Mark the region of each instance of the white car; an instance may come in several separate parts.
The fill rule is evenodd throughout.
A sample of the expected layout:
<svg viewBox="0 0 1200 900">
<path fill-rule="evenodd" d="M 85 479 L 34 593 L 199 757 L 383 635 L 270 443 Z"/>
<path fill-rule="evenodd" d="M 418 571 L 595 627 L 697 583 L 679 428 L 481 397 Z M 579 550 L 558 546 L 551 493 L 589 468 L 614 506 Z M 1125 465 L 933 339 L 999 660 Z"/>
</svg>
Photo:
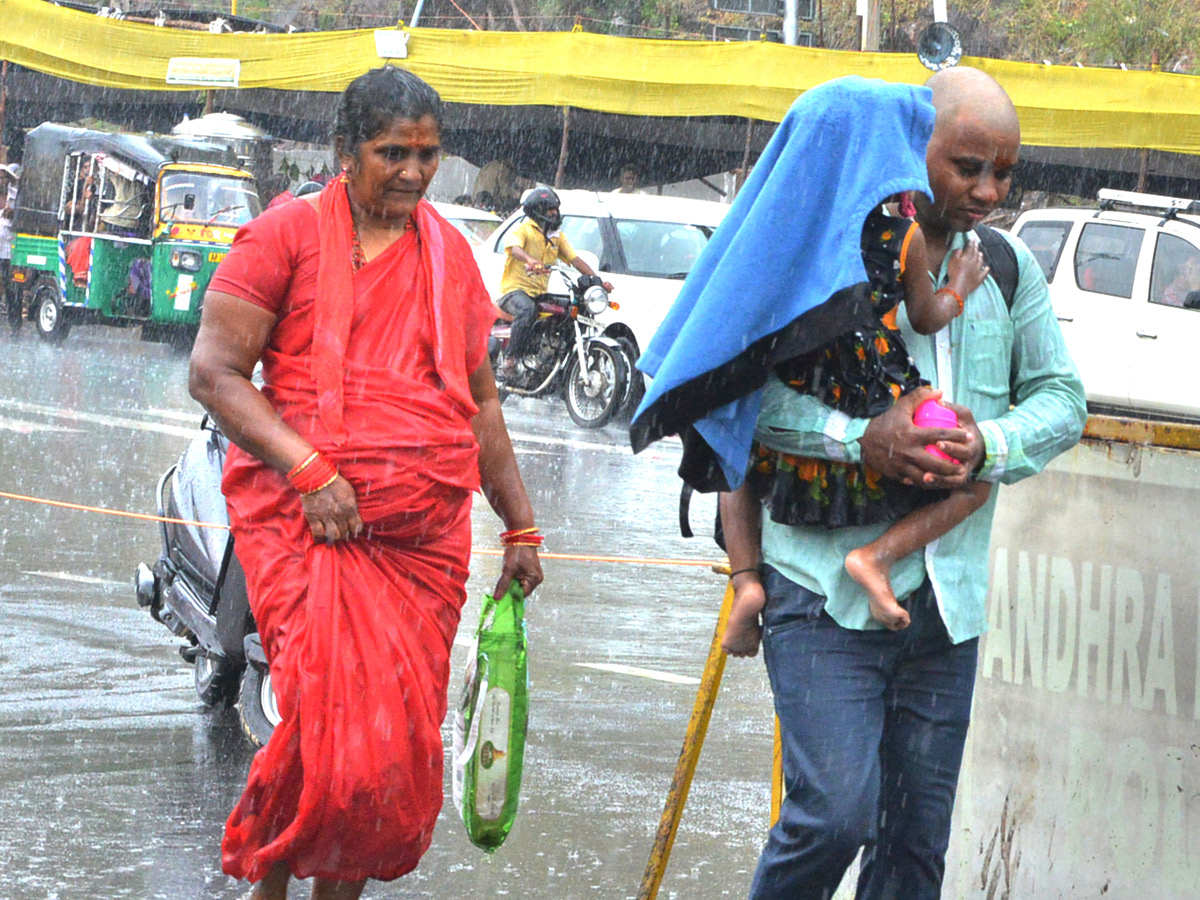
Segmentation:
<svg viewBox="0 0 1200 900">
<path fill-rule="evenodd" d="M 1026 211 L 1017 219 L 1012 230 L 1031 248 L 1047 279 L 1053 306 L 1069 349 L 1081 373 L 1090 406 L 1094 411 L 1132 413 L 1170 418 L 1200 419 L 1200 396 L 1190 362 L 1200 346 L 1200 201 L 1101 189 L 1099 208 L 1057 208 Z"/>
<path fill-rule="evenodd" d="M 560 190 L 562 229 L 576 251 L 593 254 L 599 262 L 598 273 L 614 286 L 611 299 L 620 307 L 597 316 L 610 336 L 631 341 L 635 357 L 643 350 L 665 316 L 689 270 L 730 207 L 723 203 L 653 195 L 591 192 L 580 190 Z M 519 209 L 474 251 L 487 288 L 497 299 L 506 256 L 503 244 L 505 235 L 525 218 Z"/>
<path fill-rule="evenodd" d="M 431 201 L 433 207 L 465 236 L 472 245 L 478 245 L 494 232 L 501 222 L 500 217 L 491 212 L 471 207 L 436 201 Z"/>
</svg>

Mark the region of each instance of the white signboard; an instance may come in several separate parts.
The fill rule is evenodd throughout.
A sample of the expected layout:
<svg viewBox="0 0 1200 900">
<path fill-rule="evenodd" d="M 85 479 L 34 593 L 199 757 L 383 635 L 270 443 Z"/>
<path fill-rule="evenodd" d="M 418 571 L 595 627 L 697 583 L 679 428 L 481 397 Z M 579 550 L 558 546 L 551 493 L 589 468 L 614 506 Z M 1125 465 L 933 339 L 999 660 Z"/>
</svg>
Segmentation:
<svg viewBox="0 0 1200 900">
<path fill-rule="evenodd" d="M 407 58 L 407 43 L 410 36 L 408 32 L 394 29 L 379 29 L 374 32 L 377 56 L 384 59 L 402 59 Z"/>
<path fill-rule="evenodd" d="M 223 58 L 172 57 L 169 61 L 166 77 L 166 84 L 191 85 L 212 88 L 237 88 L 239 84 L 240 70 L 240 60 Z"/>
</svg>

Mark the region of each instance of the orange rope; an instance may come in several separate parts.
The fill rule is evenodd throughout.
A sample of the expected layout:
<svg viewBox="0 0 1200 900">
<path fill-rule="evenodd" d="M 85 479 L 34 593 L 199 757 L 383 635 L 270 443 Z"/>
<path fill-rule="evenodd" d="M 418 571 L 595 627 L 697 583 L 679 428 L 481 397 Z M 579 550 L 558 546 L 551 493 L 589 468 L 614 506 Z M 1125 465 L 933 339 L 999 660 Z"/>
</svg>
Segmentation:
<svg viewBox="0 0 1200 900">
<path fill-rule="evenodd" d="M 131 518 L 140 520 L 230 530 L 228 525 L 144 514 L 52 500 L 0 491 L 0 498 L 34 503 L 74 510 Z M 668 565 L 706 567 L 721 565 L 722 561 L 691 559 L 626 557 L 541 552 L 538 556 L 543 559 L 590 562 L 605 562 L 650 565 Z M 502 556 L 504 551 L 490 548 L 472 548 L 472 553 L 490 556 Z"/>
<path fill-rule="evenodd" d="M 454 0 L 450 0 L 450 2 L 472 25 L 477 30 L 482 30 L 478 23 Z"/>
<path fill-rule="evenodd" d="M 539 552 L 539 559 L 549 559 L 594 562 L 606 562 L 657 565 L 670 565 L 704 567 L 711 567 L 715 565 L 722 565 L 723 561 L 691 559 L 653 558 L 622 557 L 574 554 L 563 554 L 544 552 Z M 473 548 L 471 553 L 476 554 L 502 557 L 504 550 Z"/>
<path fill-rule="evenodd" d="M 63 508 L 137 519 L 148 521 L 170 523 L 222 529 L 229 530 L 229 526 L 221 524 L 171 518 L 139 513 L 95 507 L 16 494 L 0 491 L 0 498 L 10 499 L 42 504 Z"/>
</svg>

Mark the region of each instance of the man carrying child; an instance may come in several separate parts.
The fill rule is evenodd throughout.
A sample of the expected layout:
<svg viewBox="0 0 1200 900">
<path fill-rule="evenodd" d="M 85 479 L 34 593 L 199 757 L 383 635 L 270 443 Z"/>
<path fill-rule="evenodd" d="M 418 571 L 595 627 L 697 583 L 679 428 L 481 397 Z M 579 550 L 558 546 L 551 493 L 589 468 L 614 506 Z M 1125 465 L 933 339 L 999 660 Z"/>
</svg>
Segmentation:
<svg viewBox="0 0 1200 900">
<path fill-rule="evenodd" d="M 749 896 L 755 900 L 830 898 L 860 849 L 865 847 L 857 897 L 935 900 L 940 896 L 956 788 L 971 710 L 978 638 L 985 628 L 989 541 L 996 491 L 980 509 L 934 544 L 895 563 L 891 583 L 912 621 L 903 631 L 884 630 L 871 620 L 862 590 L 845 572 L 845 555 L 887 527 L 829 529 L 780 525 L 763 516 L 761 545 L 742 529 L 725 530 L 737 587 L 763 591 L 762 640 L 782 735 L 786 798 L 760 859 Z M 934 438 L 949 462 L 925 451 L 932 433 L 913 424 L 914 409 L 932 390 L 919 388 L 873 419 L 854 419 L 832 413 L 774 379 L 766 387 L 755 435 L 773 447 L 805 456 L 864 463 L 883 477 L 932 489 L 957 490 L 973 480 L 1009 483 L 1036 473 L 1079 439 L 1086 416 L 1082 385 L 1066 351 L 1039 266 L 1021 241 L 1009 237 L 1021 273 L 1011 308 L 991 277 L 965 298 L 965 313 L 936 335 L 922 336 L 900 323 L 915 366 L 957 411 L 960 426 Z M 937 117 L 925 157 L 933 199 L 913 197 L 934 284 L 944 283 L 950 254 L 966 245 L 968 234 L 1008 193 L 1021 142 L 1016 111 L 1000 85 L 981 71 L 959 67 L 938 73 L 929 82 Z"/>
</svg>

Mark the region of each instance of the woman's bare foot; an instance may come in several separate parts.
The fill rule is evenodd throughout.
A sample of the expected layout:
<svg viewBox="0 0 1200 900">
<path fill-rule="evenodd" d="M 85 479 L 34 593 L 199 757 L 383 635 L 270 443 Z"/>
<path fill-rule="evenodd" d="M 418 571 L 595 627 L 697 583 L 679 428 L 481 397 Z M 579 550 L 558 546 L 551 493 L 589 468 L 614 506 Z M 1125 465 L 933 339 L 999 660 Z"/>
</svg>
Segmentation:
<svg viewBox="0 0 1200 900">
<path fill-rule="evenodd" d="M 871 616 L 889 629 L 895 631 L 903 630 L 910 625 L 910 615 L 899 604 L 891 588 L 889 573 L 890 567 L 886 565 L 867 547 L 860 547 L 847 554 L 844 564 L 849 575 L 867 591 Z"/>
<path fill-rule="evenodd" d="M 747 579 L 739 587 L 735 587 L 735 595 L 722 640 L 722 648 L 728 655 L 738 657 L 752 657 L 757 655 L 761 637 L 761 627 L 759 621 L 759 615 L 765 604 L 765 595 L 760 581 Z"/>
</svg>

